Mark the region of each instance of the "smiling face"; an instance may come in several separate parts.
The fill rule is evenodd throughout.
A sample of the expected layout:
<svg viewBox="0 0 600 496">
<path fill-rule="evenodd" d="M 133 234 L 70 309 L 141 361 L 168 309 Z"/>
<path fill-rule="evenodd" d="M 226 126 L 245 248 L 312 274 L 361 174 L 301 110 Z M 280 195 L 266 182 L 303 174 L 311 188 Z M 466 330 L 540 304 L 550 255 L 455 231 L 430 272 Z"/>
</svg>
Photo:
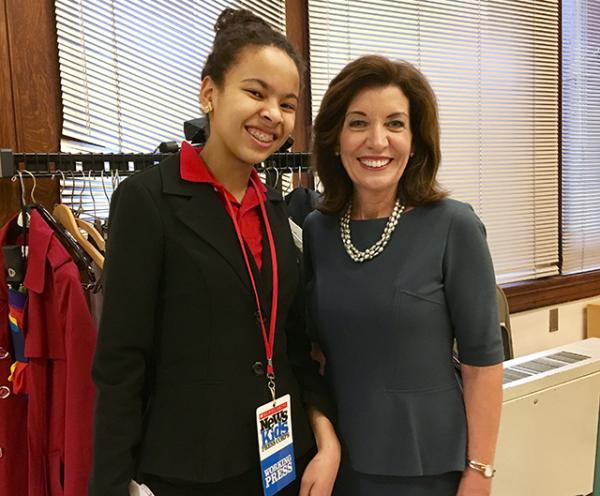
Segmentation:
<svg viewBox="0 0 600 496">
<path fill-rule="evenodd" d="M 228 69 L 223 83 L 220 87 L 208 76 L 203 79 L 200 96 L 202 105 L 206 105 L 211 102 L 214 110 L 210 114 L 210 134 L 204 150 L 220 161 L 233 165 L 249 166 L 261 162 L 278 150 L 283 143 L 293 131 L 299 92 L 299 77 L 298 70 L 293 60 L 281 49 L 270 46 L 259 47 L 250 46 L 245 48 L 238 54 L 236 63 Z"/>
<path fill-rule="evenodd" d="M 353 184 L 355 195 L 360 197 L 376 195 L 380 197 L 395 197 L 398 185 L 411 154 L 412 134 L 410 127 L 410 110 L 409 100 L 397 86 L 386 86 L 366 89 L 356 94 L 348 106 L 339 138 L 339 150 L 342 163 Z"/>
</svg>

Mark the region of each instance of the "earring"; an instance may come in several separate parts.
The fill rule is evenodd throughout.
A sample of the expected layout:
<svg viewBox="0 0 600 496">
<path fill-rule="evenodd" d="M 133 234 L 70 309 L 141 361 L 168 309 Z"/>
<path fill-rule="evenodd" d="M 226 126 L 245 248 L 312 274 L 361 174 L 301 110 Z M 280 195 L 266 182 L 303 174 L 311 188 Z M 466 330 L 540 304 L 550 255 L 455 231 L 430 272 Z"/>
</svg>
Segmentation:
<svg viewBox="0 0 600 496">
<path fill-rule="evenodd" d="M 210 100 L 207 105 L 201 105 L 201 110 L 206 114 L 207 114 L 213 111 L 213 108 L 212 103 Z"/>
<path fill-rule="evenodd" d="M 411 159 L 414 155 L 414 151 L 411 151 L 410 155 Z"/>
<path fill-rule="evenodd" d="M 334 156 L 338 156 L 340 155 L 340 151 L 339 150 L 335 150 L 334 154 L 336 155 Z"/>
</svg>

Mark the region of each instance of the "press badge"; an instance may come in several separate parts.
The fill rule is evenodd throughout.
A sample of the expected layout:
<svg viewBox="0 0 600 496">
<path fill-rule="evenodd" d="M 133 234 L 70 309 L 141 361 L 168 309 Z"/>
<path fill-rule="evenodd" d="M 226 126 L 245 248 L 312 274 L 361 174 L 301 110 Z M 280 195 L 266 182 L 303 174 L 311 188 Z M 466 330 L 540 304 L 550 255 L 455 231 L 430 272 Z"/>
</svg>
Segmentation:
<svg viewBox="0 0 600 496">
<path fill-rule="evenodd" d="M 293 443 L 291 411 L 291 400 L 290 395 L 285 395 L 256 409 L 259 454 L 261 463 L 261 477 L 265 496 L 270 496 L 276 493 L 294 481 L 296 477 Z"/>
</svg>

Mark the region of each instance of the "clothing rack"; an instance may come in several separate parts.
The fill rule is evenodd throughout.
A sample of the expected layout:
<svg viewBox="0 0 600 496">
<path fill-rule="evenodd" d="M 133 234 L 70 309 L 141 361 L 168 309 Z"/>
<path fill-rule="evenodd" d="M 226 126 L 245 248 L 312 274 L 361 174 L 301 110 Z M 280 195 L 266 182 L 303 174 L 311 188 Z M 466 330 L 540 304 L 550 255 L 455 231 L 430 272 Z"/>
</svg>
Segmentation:
<svg viewBox="0 0 600 496">
<path fill-rule="evenodd" d="M 0 154 L 0 177 L 5 178 L 13 177 L 20 170 L 26 170 L 38 177 L 50 177 L 59 172 L 67 173 L 85 172 L 97 175 L 114 171 L 124 174 L 136 172 L 153 166 L 172 154 L 168 153 L 136 154 L 118 153 L 15 153 L 9 149 L 1 149 Z M 291 172 L 307 172 L 309 168 L 310 153 L 305 152 L 287 152 L 274 154 L 257 168 L 263 171 L 274 169 Z"/>
</svg>

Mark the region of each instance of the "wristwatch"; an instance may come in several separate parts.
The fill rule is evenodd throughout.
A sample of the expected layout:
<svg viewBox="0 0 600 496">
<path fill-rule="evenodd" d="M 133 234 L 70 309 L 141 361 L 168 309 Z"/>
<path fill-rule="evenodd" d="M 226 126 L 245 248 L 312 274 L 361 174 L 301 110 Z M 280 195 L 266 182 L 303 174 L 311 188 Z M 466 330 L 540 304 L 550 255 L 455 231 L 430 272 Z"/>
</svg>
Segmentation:
<svg viewBox="0 0 600 496">
<path fill-rule="evenodd" d="M 496 471 L 492 465 L 486 464 L 471 460 L 467 460 L 467 465 L 468 467 L 481 473 L 484 477 L 489 479 L 493 477 Z"/>
</svg>

